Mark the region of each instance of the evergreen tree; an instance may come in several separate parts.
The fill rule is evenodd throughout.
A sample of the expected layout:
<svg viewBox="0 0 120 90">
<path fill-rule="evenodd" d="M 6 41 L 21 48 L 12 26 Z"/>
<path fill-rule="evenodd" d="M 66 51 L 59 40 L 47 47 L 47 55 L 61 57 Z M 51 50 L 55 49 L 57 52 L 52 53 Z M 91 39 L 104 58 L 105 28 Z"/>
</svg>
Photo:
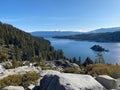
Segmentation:
<svg viewBox="0 0 120 90">
<path fill-rule="evenodd" d="M 90 64 L 93 64 L 93 61 L 88 57 L 87 57 L 83 64 L 85 67 Z"/>
<path fill-rule="evenodd" d="M 76 57 L 73 57 L 72 59 L 73 63 L 77 63 L 77 61 Z"/>
<path fill-rule="evenodd" d="M 105 63 L 105 61 L 103 57 L 102 53 L 97 53 L 96 60 L 95 58 L 95 63 Z"/>
</svg>

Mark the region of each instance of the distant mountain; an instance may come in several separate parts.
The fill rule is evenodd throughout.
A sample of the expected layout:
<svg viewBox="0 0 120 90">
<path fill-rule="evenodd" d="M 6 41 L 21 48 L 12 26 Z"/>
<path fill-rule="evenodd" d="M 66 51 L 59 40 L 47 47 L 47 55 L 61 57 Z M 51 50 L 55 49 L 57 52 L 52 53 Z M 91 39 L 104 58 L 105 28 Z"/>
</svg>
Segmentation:
<svg viewBox="0 0 120 90">
<path fill-rule="evenodd" d="M 99 33 L 93 33 L 81 34 L 66 36 L 56 36 L 53 38 L 65 39 L 69 39 L 81 41 L 87 41 L 85 40 L 89 41 L 102 42 L 120 42 L 120 31 L 115 31 L 117 32 L 113 32 Z"/>
<path fill-rule="evenodd" d="M 89 33 L 100 33 L 111 32 L 120 31 L 120 27 L 114 27 L 112 28 L 102 28 L 98 29 L 88 32 Z"/>
<path fill-rule="evenodd" d="M 37 31 L 29 33 L 34 36 L 41 37 L 48 37 L 61 36 L 67 36 L 79 34 L 83 34 L 84 32 L 80 32 L 74 31 L 76 32 L 70 31 Z M 120 27 L 114 27 L 110 28 L 102 28 L 91 31 L 89 32 L 85 32 L 87 33 L 100 33 L 111 32 L 120 31 Z"/>
<path fill-rule="evenodd" d="M 60 36 L 66 36 L 78 34 L 81 34 L 83 32 L 79 32 L 65 31 L 37 31 L 35 32 L 31 32 L 30 34 L 34 36 L 43 37 L 47 37 Z"/>
</svg>

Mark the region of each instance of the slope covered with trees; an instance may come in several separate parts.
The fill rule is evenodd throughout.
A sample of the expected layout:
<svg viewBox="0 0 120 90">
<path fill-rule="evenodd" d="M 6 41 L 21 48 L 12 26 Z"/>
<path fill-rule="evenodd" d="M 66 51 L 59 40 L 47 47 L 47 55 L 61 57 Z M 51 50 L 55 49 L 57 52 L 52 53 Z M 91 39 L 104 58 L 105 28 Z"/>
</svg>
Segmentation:
<svg viewBox="0 0 120 90">
<path fill-rule="evenodd" d="M 0 61 L 9 60 L 30 60 L 34 58 L 39 57 L 40 59 L 49 60 L 64 58 L 64 54 L 63 54 L 62 50 L 59 50 L 55 51 L 53 47 L 51 45 L 49 41 L 44 39 L 45 38 L 40 38 L 34 37 L 27 33 L 15 27 L 14 27 L 11 25 L 0 22 Z"/>
<path fill-rule="evenodd" d="M 67 39 L 80 40 L 86 40 L 90 41 L 103 42 L 120 42 L 120 31 L 115 31 L 117 32 L 113 32 L 99 33 L 95 33 L 83 34 L 73 35 L 69 36 L 65 36 L 61 37 L 63 36 L 59 37 L 61 36 L 56 36 L 53 38 L 62 38 Z"/>
</svg>

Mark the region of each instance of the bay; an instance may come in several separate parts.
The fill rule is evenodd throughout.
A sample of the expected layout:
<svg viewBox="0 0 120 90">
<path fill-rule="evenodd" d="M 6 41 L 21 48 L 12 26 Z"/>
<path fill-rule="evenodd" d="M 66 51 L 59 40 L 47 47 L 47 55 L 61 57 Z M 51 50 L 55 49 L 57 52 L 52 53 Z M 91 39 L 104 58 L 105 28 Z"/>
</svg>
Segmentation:
<svg viewBox="0 0 120 90">
<path fill-rule="evenodd" d="M 97 45 L 99 45 L 109 50 L 109 52 L 102 52 L 104 58 L 106 63 L 111 63 L 115 64 L 118 63 L 119 65 L 120 61 L 120 43 L 105 43 L 97 42 L 81 41 L 77 41 L 65 39 L 61 39 L 49 38 L 45 38 L 50 41 L 53 47 L 57 50 L 57 49 L 61 49 L 63 50 L 66 57 L 70 58 L 74 57 L 78 58 L 81 57 L 82 62 L 88 57 L 89 57 L 93 60 L 95 60 L 97 54 L 98 53 L 90 49 L 92 46 L 96 44 Z"/>
</svg>

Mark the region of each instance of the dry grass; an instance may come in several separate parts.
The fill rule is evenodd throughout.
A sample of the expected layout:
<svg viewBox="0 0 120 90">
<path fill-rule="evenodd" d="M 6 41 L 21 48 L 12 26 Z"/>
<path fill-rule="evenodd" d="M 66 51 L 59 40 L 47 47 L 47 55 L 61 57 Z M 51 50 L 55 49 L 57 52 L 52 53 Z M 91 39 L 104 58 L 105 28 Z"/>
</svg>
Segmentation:
<svg viewBox="0 0 120 90">
<path fill-rule="evenodd" d="M 25 86 L 23 87 L 30 85 L 31 84 L 35 84 L 33 85 L 37 84 L 37 80 L 41 77 L 40 76 L 38 73 L 34 72 L 28 72 L 28 73 L 21 75 L 19 74 L 11 75 L 0 80 L 0 90 L 2 90 L 2 88 L 6 86 L 11 86 L 9 85 L 14 86 Z"/>
<path fill-rule="evenodd" d="M 92 65 L 88 65 L 86 68 L 86 72 L 91 75 L 93 76 L 100 75 L 108 75 L 114 78 L 120 78 L 120 65 L 114 65 L 100 64 L 90 64 Z"/>
</svg>

